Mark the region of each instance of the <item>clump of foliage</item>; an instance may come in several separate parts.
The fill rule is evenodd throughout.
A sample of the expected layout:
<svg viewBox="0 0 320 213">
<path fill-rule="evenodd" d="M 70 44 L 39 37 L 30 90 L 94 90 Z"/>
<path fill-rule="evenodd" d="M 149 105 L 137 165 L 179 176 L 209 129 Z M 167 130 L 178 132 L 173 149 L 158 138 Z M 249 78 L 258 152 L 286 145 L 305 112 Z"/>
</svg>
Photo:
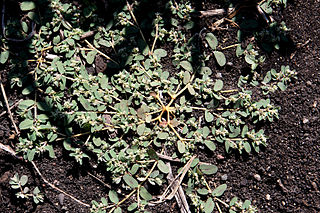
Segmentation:
<svg viewBox="0 0 320 213">
<path fill-rule="evenodd" d="M 30 188 L 26 186 L 26 185 L 28 181 L 28 176 L 24 175 L 23 174 L 20 178 L 17 172 L 10 180 L 10 184 L 12 189 L 16 189 L 20 191 L 16 193 L 16 197 L 24 199 L 33 198 L 34 203 L 37 204 L 40 202 L 43 202 L 44 198 L 43 194 L 40 191 L 38 187 L 35 187 L 32 192 L 30 192 Z"/>
<path fill-rule="evenodd" d="M 103 164 L 114 182 L 127 196 L 118 194 L 114 189 L 110 190 L 106 198 L 101 198 L 101 202 L 92 201 L 91 212 L 120 211 L 144 211 L 148 205 L 164 202 L 170 195 L 159 201 L 144 185 L 148 184 L 162 186 L 170 169 L 165 160 L 158 156 L 171 154 L 171 158 L 178 159 L 182 164 L 179 175 L 186 178 L 186 193 L 193 208 L 203 212 L 212 212 L 222 204 L 232 212 L 257 212 L 256 208 L 248 201 L 242 202 L 235 197 L 228 205 L 220 199 L 227 188 L 226 184 L 214 186 L 209 185 L 206 178 L 217 173 L 217 166 L 200 161 L 195 154 L 198 148 L 202 147 L 213 153 L 218 145 L 222 145 L 228 153 L 235 151 L 242 153 L 260 152 L 261 146 L 267 146 L 267 138 L 263 130 L 254 125 L 260 122 L 271 122 L 278 118 L 279 107 L 273 105 L 268 96 L 255 99 L 248 85 L 261 86 L 264 95 L 279 89 L 284 90 L 296 73 L 287 66 L 282 66 L 280 73 L 273 69 L 262 78 L 255 70 L 265 61 L 250 43 L 245 50 L 237 49 L 237 56 L 245 55 L 245 60 L 251 65 L 253 78 L 249 76 L 241 76 L 238 84 L 234 88 L 226 87 L 223 79 L 215 78 L 216 71 L 208 66 L 210 60 L 215 60 L 218 66 L 223 67 L 228 60 L 219 46 L 219 41 L 213 33 L 207 32 L 200 43 L 197 35 L 192 36 L 189 32 L 194 26 L 191 16 L 193 9 L 189 1 L 168 1 L 165 10 L 170 12 L 170 16 L 164 20 L 163 11 L 151 11 L 138 19 L 141 2 L 112 1 L 116 6 L 113 15 L 107 22 L 97 14 L 97 6 L 88 2 L 80 7 L 69 3 L 63 3 L 58 0 L 52 0 L 49 4 L 51 11 L 39 17 L 40 28 L 32 38 L 29 47 L 29 62 L 35 66 L 31 72 L 33 83 L 26 86 L 24 74 L 17 74 L 11 78 L 12 86 L 24 87 L 22 93 L 28 97 L 19 104 L 17 112 L 21 120 L 19 127 L 22 131 L 16 150 L 30 161 L 47 152 L 53 159 L 55 155 L 54 147 L 62 142 L 64 147 L 80 166 L 89 161 L 95 165 Z M 125 209 L 120 205 L 134 194 L 137 198 Z M 25 8 L 25 11 L 36 12 L 35 8 L 47 6 L 40 1 L 35 7 Z M 107 68 L 100 70 L 97 66 L 97 60 L 103 60 Z M 14 61 L 6 57 L 7 51 L 1 53 L 1 62 Z M 24 186 L 17 176 L 14 180 L 15 186 Z M 94 32 L 93 37 L 84 37 L 89 32 Z M 15 64 L 13 69 L 20 69 L 19 65 Z M 203 51 L 202 42 L 207 46 Z"/>
</svg>

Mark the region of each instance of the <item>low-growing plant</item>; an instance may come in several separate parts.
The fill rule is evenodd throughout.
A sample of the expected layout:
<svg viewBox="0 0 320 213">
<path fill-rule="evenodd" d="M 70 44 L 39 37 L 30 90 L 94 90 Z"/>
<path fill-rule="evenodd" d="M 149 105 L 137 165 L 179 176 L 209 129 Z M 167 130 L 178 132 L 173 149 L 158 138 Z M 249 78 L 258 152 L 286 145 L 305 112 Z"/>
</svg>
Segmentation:
<svg viewBox="0 0 320 213">
<path fill-rule="evenodd" d="M 35 187 L 31 192 L 30 188 L 26 186 L 26 185 L 28 181 L 28 176 L 24 175 L 23 174 L 20 178 L 18 173 L 16 173 L 10 180 L 9 184 L 10 184 L 12 189 L 16 189 L 20 191 L 16 193 L 16 197 L 19 198 L 25 199 L 32 198 L 35 204 L 38 204 L 39 202 L 43 202 L 44 198 L 43 194 L 40 191 L 38 187 Z"/>
<path fill-rule="evenodd" d="M 208 65 L 212 58 L 219 67 L 224 67 L 228 60 L 219 45 L 219 41 L 213 33 L 205 32 L 203 36 L 189 34 L 194 25 L 191 14 L 194 10 L 188 0 L 179 2 L 170 0 L 166 8 L 171 12 L 168 24 L 164 19 L 162 10 L 151 11 L 144 15 L 154 21 L 148 21 L 148 28 L 139 21 L 145 16 L 136 13 L 141 5 L 140 1 L 125 2 L 123 7 L 115 9 L 112 18 L 106 22 L 96 14 L 96 7 L 88 2 L 81 7 L 55 0 L 50 1 L 51 14 L 42 18 L 40 29 L 31 40 L 29 52 L 32 57 L 28 62 L 33 64 L 34 70 L 29 72 L 35 83 L 24 85 L 23 75 L 15 75 L 11 80 L 12 87 L 17 86 L 24 87 L 22 93 L 28 97 L 19 104 L 17 112 L 21 121 L 19 127 L 22 132 L 16 147 L 26 160 L 32 161 L 46 152 L 54 159 L 56 146 L 62 142 L 64 148 L 81 166 L 89 161 L 95 166 L 104 165 L 113 182 L 121 189 L 121 194 L 114 188 L 110 189 L 107 196 L 92 202 L 91 212 L 145 211 L 151 203 L 155 205 L 173 198 L 177 187 L 167 188 L 159 200 L 156 194 L 149 191 L 147 185 L 173 185 L 166 177 L 172 168 L 165 163 L 168 159 L 177 159 L 180 167 L 175 181 L 181 185 L 182 181 L 187 182 L 185 189 L 189 203 L 195 211 L 212 212 L 217 208 L 221 213 L 220 204 L 231 211 L 254 212 L 259 211 L 248 201 L 242 202 L 234 198 L 228 206 L 221 197 L 227 188 L 226 184 L 210 185 L 206 179 L 217 172 L 217 166 L 201 161 L 195 154 L 199 147 L 214 153 L 218 144 L 224 146 L 227 153 L 235 152 L 244 153 L 259 152 L 261 147 L 267 145 L 267 137 L 262 129 L 257 127 L 259 122 L 271 122 L 278 117 L 279 107 L 273 105 L 271 99 L 267 97 L 254 98 L 249 85 L 256 86 L 260 84 L 265 95 L 275 90 L 275 86 L 283 90 L 296 74 L 287 67 L 282 68 L 280 73 L 270 70 L 263 79 L 256 72 L 257 65 L 263 65 L 264 57 L 259 55 L 251 43 L 244 51 L 238 46 L 237 55 L 244 55 L 246 62 L 250 64 L 254 77 L 252 82 L 247 75 L 240 77 L 239 84 L 226 87 L 223 79 L 215 78 L 216 71 Z M 16 176 L 12 183 L 21 188 L 26 179 Z M 98 59 L 107 65 L 105 69 L 99 70 Z M 132 202 L 124 209 L 122 204 L 133 196 Z M 93 37 L 86 37 L 88 32 L 92 33 Z"/>
</svg>

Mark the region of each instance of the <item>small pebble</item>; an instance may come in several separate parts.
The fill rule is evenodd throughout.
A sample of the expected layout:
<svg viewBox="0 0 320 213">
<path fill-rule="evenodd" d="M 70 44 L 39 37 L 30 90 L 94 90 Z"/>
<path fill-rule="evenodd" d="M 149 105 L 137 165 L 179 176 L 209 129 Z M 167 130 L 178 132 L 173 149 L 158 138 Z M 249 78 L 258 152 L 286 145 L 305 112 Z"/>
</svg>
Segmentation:
<svg viewBox="0 0 320 213">
<path fill-rule="evenodd" d="M 229 66 L 233 66 L 233 63 L 231 62 L 227 62 L 228 67 Z"/>
<path fill-rule="evenodd" d="M 221 180 L 226 181 L 228 178 L 228 176 L 229 175 L 225 174 L 221 176 Z"/>
<path fill-rule="evenodd" d="M 318 188 L 316 183 L 314 182 L 312 182 L 311 185 L 313 186 L 314 190 L 318 192 Z"/>
<path fill-rule="evenodd" d="M 255 174 L 253 177 L 258 181 L 261 181 L 261 176 L 259 174 Z"/>
<path fill-rule="evenodd" d="M 270 194 L 266 194 L 266 200 L 271 200 L 271 198 Z"/>
<path fill-rule="evenodd" d="M 58 196 L 58 199 L 61 206 L 63 206 L 65 195 L 62 193 L 61 192 Z"/>
<path fill-rule="evenodd" d="M 220 73 L 216 73 L 216 78 L 222 78 L 222 74 Z"/>
<path fill-rule="evenodd" d="M 304 117 L 302 122 L 305 124 L 309 122 L 309 119 L 305 118 Z"/>
<path fill-rule="evenodd" d="M 217 157 L 218 160 L 223 160 L 225 158 L 223 156 L 218 154 Z"/>
</svg>

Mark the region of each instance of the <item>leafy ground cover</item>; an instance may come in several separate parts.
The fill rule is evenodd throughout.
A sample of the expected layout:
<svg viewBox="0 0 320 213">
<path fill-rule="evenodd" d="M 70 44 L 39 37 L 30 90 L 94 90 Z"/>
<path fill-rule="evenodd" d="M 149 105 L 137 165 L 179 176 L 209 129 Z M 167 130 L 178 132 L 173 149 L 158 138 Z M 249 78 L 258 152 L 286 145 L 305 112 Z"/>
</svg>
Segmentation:
<svg viewBox="0 0 320 213">
<path fill-rule="evenodd" d="M 298 3 L 269 1 L 259 3 L 267 19 L 257 11 L 255 5 L 245 6 L 239 5 L 237 15 L 221 23 L 222 17 L 199 16 L 198 12 L 232 5 L 207 2 L 161 1 L 146 14 L 145 8 L 150 8 L 148 1 L 135 2 L 111 1 L 107 4 L 86 2 L 38 1 L 34 4 L 26 1 L 18 4 L 7 5 L 5 16 L 7 33 L 3 40 L 1 59 L 3 70 L 1 74 L 10 105 L 18 104 L 12 110 L 17 128 L 13 128 L 8 115 L 3 114 L 3 149 L 10 147 L 28 162 L 24 162 L 5 152 L 1 152 L 1 198 L 6 205 L 0 206 L 5 210 L 51 212 L 62 211 L 83 212 L 104 210 L 111 211 L 145 210 L 152 212 L 178 212 L 181 208 L 173 196 L 181 187 L 191 211 L 220 212 L 232 211 L 263 212 L 310 212 L 318 210 L 318 173 L 317 166 L 319 157 L 317 107 L 319 98 L 316 92 L 318 85 L 319 48 L 316 42 L 319 37 L 316 26 L 319 21 L 315 19 L 313 24 L 307 23 L 305 13 L 294 19 L 290 17 L 312 5 L 308 2 Z M 21 23 L 16 21 L 14 15 L 7 11 L 17 11 L 27 17 Z M 44 179 L 63 190 L 58 192 L 45 185 Z M 35 32 L 31 39 L 16 43 L 22 39 L 31 32 Z M 175 184 L 171 184 L 170 175 L 175 177 Z M 5 99 L 1 108 L 6 109 Z"/>
</svg>

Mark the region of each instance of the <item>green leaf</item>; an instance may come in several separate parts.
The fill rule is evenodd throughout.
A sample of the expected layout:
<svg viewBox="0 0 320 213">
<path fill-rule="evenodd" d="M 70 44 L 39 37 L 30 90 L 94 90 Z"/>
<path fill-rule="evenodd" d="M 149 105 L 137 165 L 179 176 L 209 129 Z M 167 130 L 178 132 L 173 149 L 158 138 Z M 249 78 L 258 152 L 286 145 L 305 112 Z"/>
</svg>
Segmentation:
<svg viewBox="0 0 320 213">
<path fill-rule="evenodd" d="M 34 87 L 31 85 L 27 86 L 27 87 L 23 89 L 22 94 L 25 95 L 29 95 L 33 90 L 34 92 Z"/>
<path fill-rule="evenodd" d="M 20 184 L 23 186 L 27 183 L 28 179 L 29 178 L 25 175 L 22 175 L 20 179 Z"/>
<path fill-rule="evenodd" d="M 117 194 L 114 190 L 110 190 L 108 194 L 109 198 L 112 203 L 117 204 L 119 201 L 118 195 Z"/>
<path fill-rule="evenodd" d="M 245 142 L 244 145 L 244 147 L 247 153 L 250 153 L 251 151 L 251 147 L 249 143 L 247 142 Z"/>
<path fill-rule="evenodd" d="M 145 187 L 142 186 L 140 189 L 140 193 L 139 193 L 142 198 L 148 201 L 152 199 L 152 195 L 147 191 Z"/>
<path fill-rule="evenodd" d="M 185 151 L 185 144 L 179 140 L 178 140 L 177 144 L 179 153 L 182 153 L 180 154 L 185 153 L 186 149 Z"/>
<path fill-rule="evenodd" d="M 33 161 L 36 150 L 34 149 L 30 150 L 28 150 L 27 155 L 28 162 L 29 161 Z"/>
<path fill-rule="evenodd" d="M 242 55 L 244 51 L 241 47 L 241 45 L 238 45 L 236 49 L 236 56 L 238 57 Z"/>
<path fill-rule="evenodd" d="M 66 73 L 65 72 L 65 69 L 62 62 L 61 61 L 57 61 L 56 63 L 58 71 L 62 74 Z"/>
<path fill-rule="evenodd" d="M 251 204 L 251 201 L 249 200 L 245 200 L 241 208 L 242 209 L 248 209 Z"/>
<path fill-rule="evenodd" d="M 205 188 L 199 188 L 198 190 L 197 188 L 197 193 L 201 195 L 207 195 L 208 194 L 208 190 Z"/>
<path fill-rule="evenodd" d="M 213 196 L 218 197 L 222 195 L 225 191 L 227 189 L 227 185 L 225 184 L 223 184 L 219 186 L 213 190 L 212 195 Z"/>
<path fill-rule="evenodd" d="M 88 64 L 92 64 L 94 61 L 95 57 L 97 53 L 97 51 L 95 50 L 90 51 L 87 55 L 86 60 Z"/>
<path fill-rule="evenodd" d="M 190 72 L 186 71 L 184 73 L 183 84 L 185 84 L 185 85 L 190 82 L 191 77 Z"/>
<path fill-rule="evenodd" d="M 235 205 L 238 200 L 238 197 L 233 197 L 230 202 L 229 205 L 231 206 Z"/>
<path fill-rule="evenodd" d="M 215 50 L 218 44 L 218 40 L 217 39 L 214 35 L 215 34 L 209 33 L 207 33 L 205 37 L 205 38 L 209 45 L 213 50 Z"/>
<path fill-rule="evenodd" d="M 281 90 L 281 91 L 285 91 L 286 89 L 286 85 L 282 82 L 278 82 L 277 85 Z"/>
<path fill-rule="evenodd" d="M 214 91 L 216 92 L 220 91 L 223 87 L 223 81 L 219 79 L 217 80 L 216 81 L 214 85 Z"/>
<path fill-rule="evenodd" d="M 83 108 L 89 111 L 92 110 L 92 106 L 90 104 L 87 99 L 85 99 L 81 94 L 78 99 L 83 107 L 85 107 Z"/>
<path fill-rule="evenodd" d="M 20 102 L 19 105 L 19 109 L 26 109 L 32 106 L 32 104 L 33 106 L 35 102 L 32 100 L 24 100 Z"/>
<path fill-rule="evenodd" d="M 256 64 L 256 60 L 254 56 L 252 55 L 246 55 L 245 57 L 245 61 L 249 64 L 253 65 Z"/>
<path fill-rule="evenodd" d="M 60 35 L 58 35 L 54 37 L 53 40 L 53 44 L 55 45 L 59 43 L 61 39 L 60 40 Z"/>
<path fill-rule="evenodd" d="M 140 136 L 142 136 L 144 132 L 146 127 L 144 123 L 142 124 L 140 124 L 137 128 L 137 134 Z"/>
<path fill-rule="evenodd" d="M 28 26 L 26 22 L 22 21 L 21 24 L 23 30 L 26 34 L 28 31 Z"/>
<path fill-rule="evenodd" d="M 222 52 L 218 51 L 214 51 L 214 55 L 216 59 L 218 64 L 220 65 L 218 66 L 224 66 L 226 64 L 226 60 L 225 56 Z"/>
<path fill-rule="evenodd" d="M 204 141 L 204 142 L 207 147 L 212 151 L 215 151 L 216 150 L 216 146 L 214 142 L 207 140 Z"/>
<path fill-rule="evenodd" d="M 268 83 L 269 83 L 272 78 L 271 76 L 271 72 L 269 72 L 271 71 L 267 72 L 266 76 L 264 78 L 263 83 L 267 84 Z"/>
<path fill-rule="evenodd" d="M 21 3 L 20 6 L 21 10 L 24 11 L 29 11 L 35 9 L 36 6 L 34 2 L 30 1 L 25 1 Z"/>
<path fill-rule="evenodd" d="M 180 66 L 182 66 L 186 71 L 193 72 L 193 68 L 190 62 L 186 61 L 182 61 L 181 63 L 180 61 Z"/>
<path fill-rule="evenodd" d="M 26 119 L 19 124 L 19 128 L 22 130 L 27 129 L 31 129 L 33 125 L 33 120 L 27 119 Z"/>
<path fill-rule="evenodd" d="M 196 166 L 197 166 L 200 161 L 199 158 L 194 158 L 194 159 L 191 163 L 190 167 L 192 168 Z"/>
<path fill-rule="evenodd" d="M 169 173 L 169 168 L 162 160 L 158 160 L 158 164 L 157 165 L 159 170 L 164 173 L 166 174 Z"/>
<path fill-rule="evenodd" d="M 189 92 L 191 95 L 195 95 L 196 93 L 192 85 L 190 83 L 187 87 Z"/>
<path fill-rule="evenodd" d="M 166 132 L 161 132 L 158 134 L 158 138 L 161 139 L 167 139 L 169 136 L 170 135 Z"/>
<path fill-rule="evenodd" d="M 136 202 L 131 204 L 128 206 L 128 211 L 132 211 L 138 207 L 138 204 Z"/>
<path fill-rule="evenodd" d="M 243 128 L 242 133 L 241 131 L 241 136 L 244 137 L 245 137 L 248 131 L 248 127 L 246 124 Z"/>
<path fill-rule="evenodd" d="M 122 213 L 122 209 L 119 207 L 117 207 L 114 211 L 114 213 Z"/>
<path fill-rule="evenodd" d="M 212 198 L 210 197 L 209 197 L 204 206 L 204 211 L 205 213 L 209 213 L 213 212 L 213 211 L 215 207 L 215 203 L 214 203 Z"/>
<path fill-rule="evenodd" d="M 213 114 L 210 112 L 209 111 L 205 111 L 205 120 L 208 122 L 212 122 L 214 118 Z"/>
<path fill-rule="evenodd" d="M 204 128 L 203 126 L 202 133 L 203 138 L 207 138 L 211 131 L 210 130 L 206 125 Z"/>
<path fill-rule="evenodd" d="M 0 60 L 1 65 L 2 64 L 6 63 L 7 59 L 8 61 L 9 55 L 9 51 L 3 51 L 2 53 L 1 51 Z"/>
<path fill-rule="evenodd" d="M 123 177 L 123 178 L 127 185 L 128 185 L 132 188 L 134 188 L 138 187 L 139 184 L 138 184 L 137 180 L 132 177 L 131 175 L 125 174 Z"/>
<path fill-rule="evenodd" d="M 44 147 L 48 152 L 49 150 L 49 157 L 51 158 L 55 158 L 56 157 L 54 152 L 53 147 L 52 145 L 48 145 Z"/>
<path fill-rule="evenodd" d="M 199 167 L 202 172 L 207 175 L 215 174 L 216 173 L 218 169 L 217 166 L 213 165 L 203 164 L 202 163 Z"/>
<path fill-rule="evenodd" d="M 102 204 L 106 206 L 108 205 L 108 200 L 104 197 L 102 197 L 101 200 Z"/>
<path fill-rule="evenodd" d="M 159 59 L 160 59 L 167 56 L 167 51 L 163 49 L 158 49 L 154 50 L 154 55 Z"/>
<path fill-rule="evenodd" d="M 36 195 L 40 193 L 40 191 L 38 187 L 35 187 L 33 191 L 33 194 Z"/>
</svg>

